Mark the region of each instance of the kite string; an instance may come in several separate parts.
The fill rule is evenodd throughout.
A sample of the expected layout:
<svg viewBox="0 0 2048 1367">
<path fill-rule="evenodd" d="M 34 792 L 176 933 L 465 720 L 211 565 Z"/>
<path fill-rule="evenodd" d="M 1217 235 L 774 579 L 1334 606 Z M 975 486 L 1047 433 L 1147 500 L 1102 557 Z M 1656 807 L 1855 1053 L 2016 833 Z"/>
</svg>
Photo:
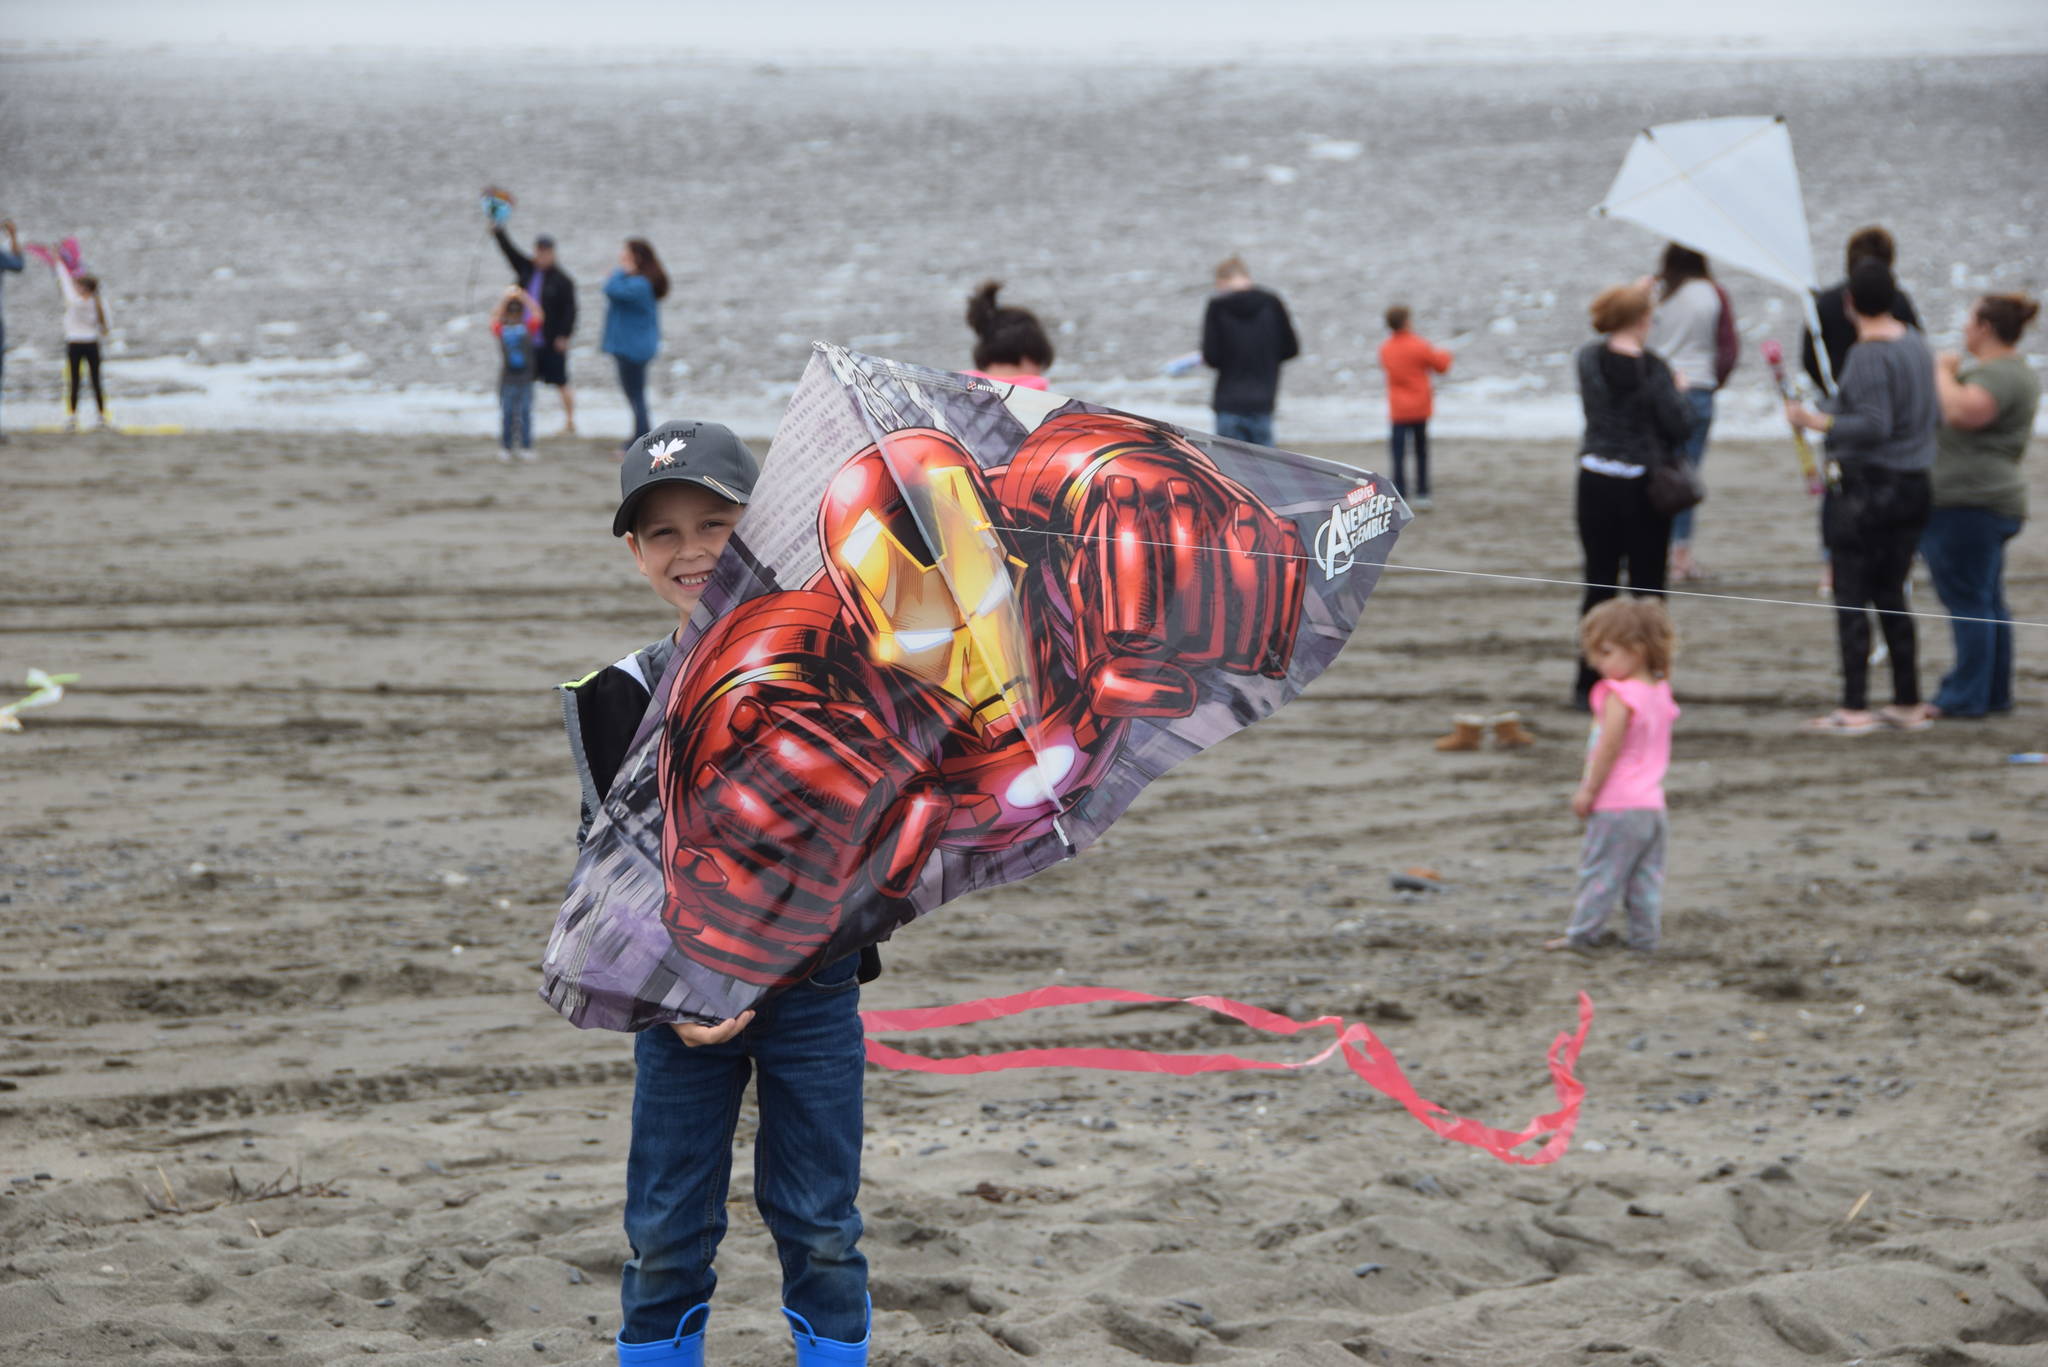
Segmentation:
<svg viewBox="0 0 2048 1367">
<path fill-rule="evenodd" d="M 1619 592 L 1831 611 L 1844 610 L 1836 603 L 1795 600 L 1667 588 L 1650 589 L 1629 585 L 1594 583 L 1582 580 L 1387 562 L 1382 569 L 1582 589 L 1604 589 Z M 2048 629 L 2048 621 L 1987 618 L 1866 606 L 1865 612 L 1939 622 L 1961 622 Z M 1112 539 L 1108 535 L 1066 532 L 994 523 L 1003 531 L 1080 541 Z M 1314 555 L 1217 547 L 1198 547 L 1207 550 L 1265 558 L 1316 562 Z M 1115 539 L 1130 544 L 1178 550 L 1179 543 L 1129 539 L 1118 535 Z"/>
</svg>

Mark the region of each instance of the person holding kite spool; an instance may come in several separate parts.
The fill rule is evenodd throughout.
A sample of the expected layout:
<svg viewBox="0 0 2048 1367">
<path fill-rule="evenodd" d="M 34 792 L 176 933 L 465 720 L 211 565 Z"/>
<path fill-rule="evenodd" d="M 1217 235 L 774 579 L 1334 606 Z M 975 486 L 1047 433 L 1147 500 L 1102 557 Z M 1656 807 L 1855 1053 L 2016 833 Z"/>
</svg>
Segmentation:
<svg viewBox="0 0 2048 1367">
<path fill-rule="evenodd" d="M 1832 563 L 1842 678 L 1841 704 L 1835 711 L 1804 724 L 1807 731 L 1844 736 L 1865 735 L 1887 726 L 1916 731 L 1930 725 L 1919 696 L 1915 632 L 1906 597 L 1906 579 L 1931 507 L 1931 477 L 1940 412 L 1932 358 L 1919 332 L 1895 317 L 1896 288 L 1889 264 L 1869 257 L 1851 272 L 1846 304 L 1858 338 L 1849 350 L 1837 394 L 1815 409 L 1795 400 L 1785 403 L 1786 418 L 1795 426 L 1824 433 L 1830 463 L 1840 471 L 1824 498 L 1821 526 Z M 1893 702 L 1877 714 L 1868 707 L 1869 608 L 1876 608 L 1889 651 Z"/>
<path fill-rule="evenodd" d="M 1844 278 L 1833 285 L 1812 292 L 1812 316 L 1802 338 L 1802 366 L 1812 383 L 1823 393 L 1832 393 L 1847 364 L 1849 353 L 1860 337 L 1856 326 L 1848 311 L 1849 278 L 1865 260 L 1880 261 L 1888 271 L 1896 272 L 1896 243 L 1891 233 L 1881 226 L 1873 225 L 1856 230 L 1846 241 Z M 1909 294 L 1894 281 L 1894 292 L 1888 315 L 1911 328 L 1922 326 Z"/>
<path fill-rule="evenodd" d="M 1672 519 L 1651 500 L 1651 475 L 1689 435 L 1694 418 L 1670 366 L 1646 346 L 1655 307 L 1648 283 L 1640 282 L 1603 289 L 1590 306 L 1591 323 L 1602 339 L 1582 346 L 1577 356 L 1578 379 L 1585 419 L 1576 495 L 1576 517 L 1584 558 L 1582 616 L 1618 593 L 1624 568 L 1632 595 L 1663 593 Z M 1584 711 L 1599 675 L 1581 655 L 1573 703 Z"/>
</svg>

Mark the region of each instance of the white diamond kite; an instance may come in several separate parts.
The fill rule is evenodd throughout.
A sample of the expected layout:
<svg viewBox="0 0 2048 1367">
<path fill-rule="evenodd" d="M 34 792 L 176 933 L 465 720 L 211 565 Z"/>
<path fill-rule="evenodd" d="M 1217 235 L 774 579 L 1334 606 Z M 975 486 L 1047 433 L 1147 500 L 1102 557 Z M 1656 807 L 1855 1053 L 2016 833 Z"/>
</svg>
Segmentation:
<svg viewBox="0 0 2048 1367">
<path fill-rule="evenodd" d="M 1596 214 L 1625 219 L 1704 254 L 1714 262 L 1741 269 L 1798 292 L 1815 336 L 1820 331 L 1813 301 L 1818 282 L 1789 129 L 1782 116 L 1738 116 L 1656 125 L 1638 134 Z"/>
</svg>

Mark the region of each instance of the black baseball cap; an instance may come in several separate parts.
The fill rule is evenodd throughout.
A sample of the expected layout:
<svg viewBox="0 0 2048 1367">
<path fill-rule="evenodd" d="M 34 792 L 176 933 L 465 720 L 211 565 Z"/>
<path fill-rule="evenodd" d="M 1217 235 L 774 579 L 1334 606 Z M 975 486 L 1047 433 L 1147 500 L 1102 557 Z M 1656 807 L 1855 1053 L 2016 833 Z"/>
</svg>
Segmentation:
<svg viewBox="0 0 2048 1367">
<path fill-rule="evenodd" d="M 692 482 L 736 504 L 748 504 L 760 463 L 750 449 L 723 424 L 690 420 L 674 420 L 661 424 L 635 441 L 624 456 L 620 471 L 621 500 L 613 522 L 613 535 L 620 536 L 633 529 L 637 503 L 648 488 L 667 482 Z"/>
<path fill-rule="evenodd" d="M 556 247 L 556 239 L 550 234 L 543 233 L 536 236 L 534 243 L 536 249 Z"/>
</svg>

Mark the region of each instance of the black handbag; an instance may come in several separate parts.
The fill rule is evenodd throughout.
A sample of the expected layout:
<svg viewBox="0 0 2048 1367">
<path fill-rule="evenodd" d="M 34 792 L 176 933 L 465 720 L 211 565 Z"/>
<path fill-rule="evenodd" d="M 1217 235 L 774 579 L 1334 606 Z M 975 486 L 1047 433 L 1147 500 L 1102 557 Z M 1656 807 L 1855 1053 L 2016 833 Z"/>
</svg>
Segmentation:
<svg viewBox="0 0 2048 1367">
<path fill-rule="evenodd" d="M 1653 510 L 1668 519 L 1702 503 L 1706 497 L 1705 485 L 1696 467 L 1670 448 L 1650 411 L 1653 404 L 1649 388 L 1648 367 L 1638 355 L 1639 391 L 1644 428 L 1654 456 L 1646 473 L 1646 496 Z"/>
</svg>

